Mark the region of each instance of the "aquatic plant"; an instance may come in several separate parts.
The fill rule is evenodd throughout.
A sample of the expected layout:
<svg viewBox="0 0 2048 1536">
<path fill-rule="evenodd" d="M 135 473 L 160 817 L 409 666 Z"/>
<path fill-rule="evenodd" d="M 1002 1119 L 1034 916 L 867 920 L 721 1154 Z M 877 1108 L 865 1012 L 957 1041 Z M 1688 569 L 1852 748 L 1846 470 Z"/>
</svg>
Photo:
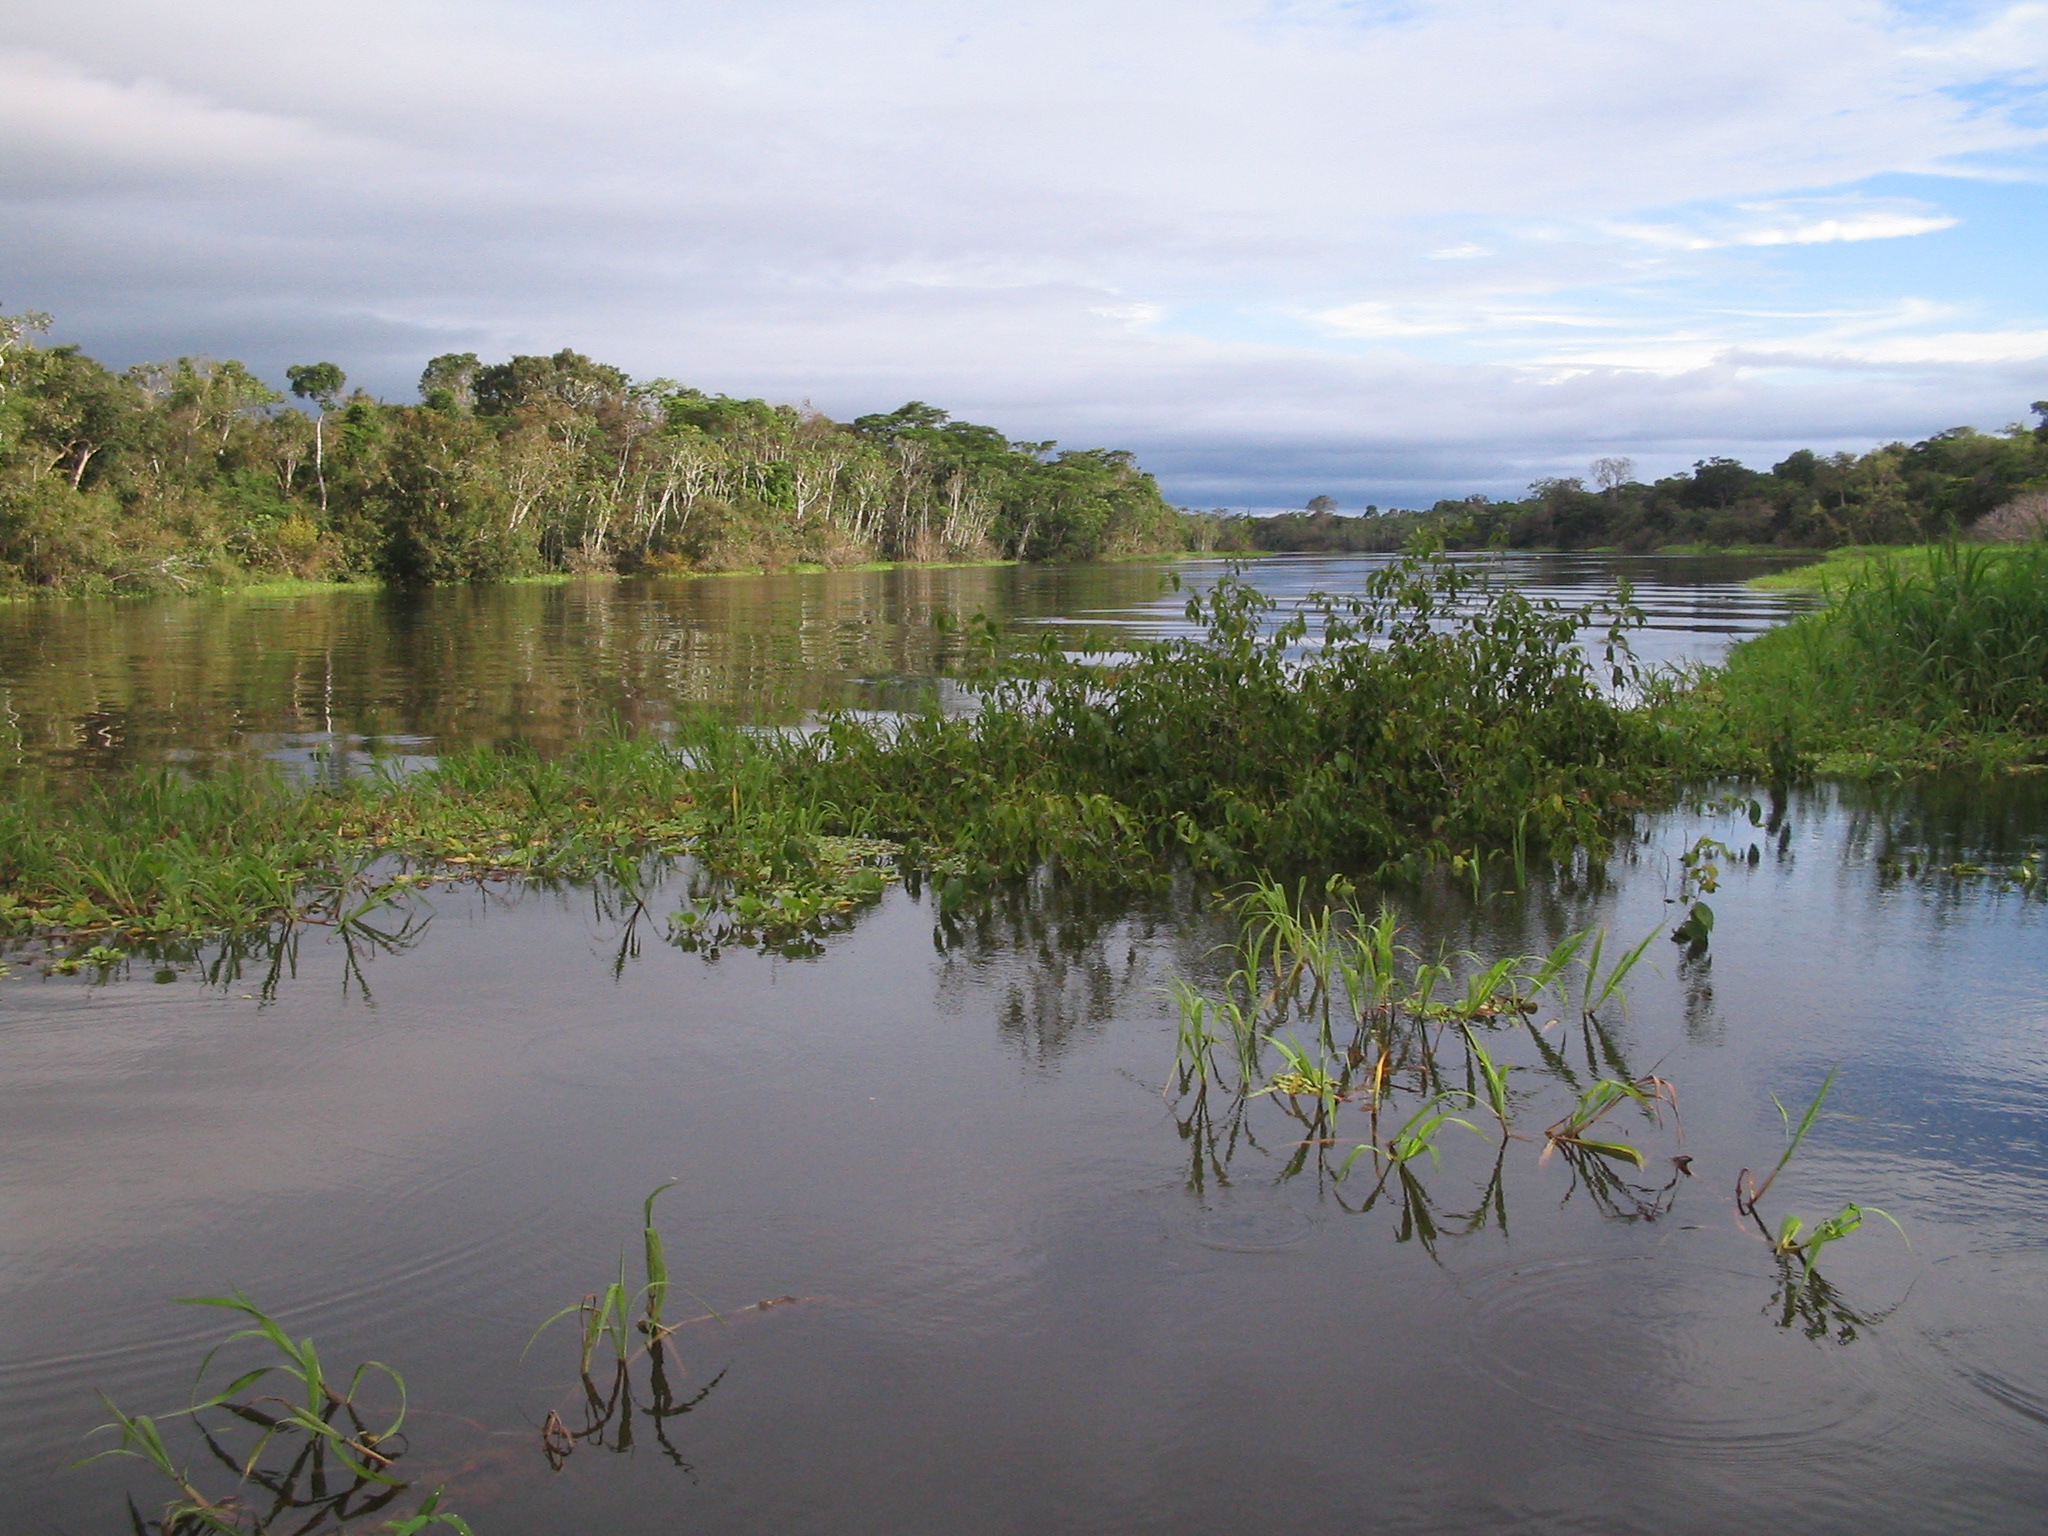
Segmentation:
<svg viewBox="0 0 2048 1536">
<path fill-rule="evenodd" d="M 1822 1251 L 1860 1229 L 1867 1214 L 1880 1217 L 1906 1237 L 1903 1227 L 1886 1211 L 1849 1202 L 1835 1215 L 1817 1222 L 1809 1229 L 1802 1218 L 1787 1213 L 1774 1230 L 1765 1224 L 1758 1206 L 1813 1129 L 1840 1069 L 1832 1067 L 1797 1122 L 1776 1094 L 1771 1096 L 1785 1129 L 1786 1143 L 1775 1165 L 1759 1184 L 1747 1167 L 1737 1176 L 1736 1209 L 1753 1221 L 1781 1268 L 1782 1326 L 1802 1325 L 1811 1337 L 1822 1337 L 1832 1326 L 1843 1343 L 1855 1338 L 1857 1327 L 1875 1321 L 1847 1310 L 1816 1270 Z"/>
<path fill-rule="evenodd" d="M 549 1411 L 541 1426 L 542 1449 L 551 1467 L 559 1471 L 579 1443 L 602 1444 L 620 1452 L 632 1449 L 635 1411 L 647 1419 L 665 1456 L 680 1469 L 689 1467 L 668 1435 L 667 1421 L 694 1410 L 724 1378 L 722 1370 L 688 1399 L 679 1399 L 670 1377 L 669 1340 L 680 1328 L 693 1323 L 725 1321 L 708 1303 L 701 1315 L 673 1322 L 665 1320 L 670 1291 L 683 1289 L 670 1274 L 665 1243 L 653 1214 L 656 1200 L 680 1181 L 671 1179 L 651 1191 L 644 1200 L 640 1248 L 644 1283 L 629 1291 L 623 1254 L 615 1280 L 544 1320 L 529 1339 L 523 1356 L 553 1324 L 571 1316 L 579 1319 L 578 1393 L 583 1421 L 572 1429 L 558 1407 Z M 601 1383 L 591 1367 L 599 1344 L 609 1343 L 612 1357 L 610 1376 Z M 634 1397 L 634 1365 L 645 1360 L 650 1395 L 644 1404 Z M 761 1310 L 779 1303 L 763 1302 L 749 1310 Z"/>
<path fill-rule="evenodd" d="M 1608 1113 L 1624 1104 L 1633 1104 L 1654 1118 L 1659 1103 L 1676 1104 L 1676 1093 L 1669 1082 L 1652 1075 L 1631 1082 L 1605 1077 L 1588 1085 L 1565 1115 L 1545 1130 L 1544 1158 L 1558 1151 L 1580 1151 L 1629 1162 L 1639 1168 L 1645 1166 L 1642 1152 L 1629 1143 L 1588 1134 Z"/>
<path fill-rule="evenodd" d="M 409 1486 L 393 1470 L 404 1447 L 399 1435 L 407 1413 L 404 1381 L 394 1369 L 375 1361 L 359 1365 L 344 1384 L 329 1376 L 311 1338 L 296 1339 L 246 1297 L 237 1293 L 224 1297 L 182 1298 L 183 1304 L 227 1309 L 251 1320 L 207 1353 L 195 1374 L 192 1403 L 168 1415 L 127 1414 L 102 1394 L 113 1421 L 94 1433 L 118 1432 L 120 1443 L 86 1458 L 79 1466 L 113 1455 L 141 1460 L 170 1482 L 176 1492 L 151 1521 L 130 1501 L 131 1524 L 139 1534 L 152 1529 L 160 1536 L 255 1536 L 284 1529 L 309 1530 L 327 1521 L 339 1525 L 385 1511 Z M 207 1454 L 236 1477 L 227 1493 L 208 1493 L 168 1446 L 161 1426 L 170 1418 L 190 1419 Z M 249 1340 L 267 1345 L 267 1362 L 239 1372 L 224 1385 L 202 1397 L 212 1365 L 222 1352 Z M 437 1523 L 471 1536 L 465 1521 L 442 1505 L 438 1489 L 391 1527 L 411 1536 Z M 396 1405 L 380 1429 L 365 1419 L 361 1393 L 372 1378 L 385 1382 L 396 1394 Z M 236 1430 L 255 1432 L 252 1443 L 229 1450 L 228 1436 Z M 252 1388 L 277 1377 L 285 1389 L 254 1394 Z M 265 1460 L 275 1444 L 284 1446 L 283 1466 Z M 208 1415 L 229 1421 L 215 1426 Z"/>
<path fill-rule="evenodd" d="M 1446 1135 L 1455 1128 L 1480 1133 L 1471 1110 L 1490 1114 L 1501 1149 L 1477 1205 L 1459 1220 L 1465 1230 L 1505 1219 L 1504 1157 L 1530 1101 L 1559 1087 L 1572 1094 L 1564 1113 L 1543 1131 L 1541 1163 L 1558 1154 L 1605 1212 L 1631 1219 L 1654 1219 L 1670 1207 L 1686 1160 L 1662 1187 L 1635 1186 L 1607 1165 L 1645 1166 L 1642 1150 L 1595 1129 L 1618 1108 L 1633 1107 L 1655 1125 L 1676 1108 L 1676 1091 L 1661 1077 L 1629 1073 L 1598 1012 L 1616 1000 L 1655 934 L 1608 963 L 1603 932 L 1574 932 L 1540 955 L 1426 957 L 1404 942 L 1393 912 L 1360 912 L 1350 882 L 1332 879 L 1320 894 L 1268 881 L 1248 886 L 1232 901 L 1241 925 L 1233 969 L 1215 992 L 1179 979 L 1168 986 L 1176 1017 L 1174 1073 L 1166 1092 L 1185 1101 L 1180 1133 L 1192 1143 L 1191 1188 L 1228 1177 L 1230 1161 L 1243 1152 L 1269 1154 L 1251 1116 L 1254 1105 L 1269 1104 L 1293 1123 L 1284 1146 L 1272 1149 L 1282 1180 L 1313 1169 L 1342 1203 L 1367 1212 L 1392 1195 L 1400 1209 L 1398 1235 L 1433 1247 L 1444 1224 L 1420 1176 L 1440 1164 Z M 1586 1082 L 1536 1017 L 1545 999 L 1577 1015 L 1586 1043 Z M 1363 1195 L 1346 1195 L 1366 1169 L 1374 1176 Z M 1515 1059 L 1518 1040 L 1535 1059 Z"/>
</svg>

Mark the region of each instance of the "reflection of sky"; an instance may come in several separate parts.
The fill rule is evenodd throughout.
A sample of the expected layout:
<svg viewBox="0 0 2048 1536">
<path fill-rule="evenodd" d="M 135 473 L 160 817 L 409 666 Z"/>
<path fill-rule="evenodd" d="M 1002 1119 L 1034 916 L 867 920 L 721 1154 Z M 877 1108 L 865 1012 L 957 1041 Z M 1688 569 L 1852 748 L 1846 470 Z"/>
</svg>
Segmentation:
<svg viewBox="0 0 2048 1536">
<path fill-rule="evenodd" d="M 1643 625 L 1628 632 L 1638 659 L 1653 665 L 1718 660 L 1732 642 L 1757 633 L 1812 605 L 1799 594 L 1758 593 L 1745 585 L 1749 577 L 1783 567 L 1783 561 L 1563 555 L 1464 556 L 1459 563 L 1480 568 L 1531 597 L 1573 607 L 1612 602 L 1623 578 L 1631 584 L 1631 601 L 1643 613 Z M 1361 593 L 1367 575 L 1392 563 L 1393 557 L 1300 555 L 1246 562 L 1242 568 L 1246 579 L 1277 602 L 1266 623 L 1269 630 L 1301 609 L 1310 595 Z M 1149 638 L 1173 638 L 1197 633 L 1183 612 L 1189 595 L 1211 589 L 1223 567 L 1213 563 L 1183 569 L 1183 590 L 1134 605 L 1039 621 L 1065 625 L 1090 624 Z M 1588 630 L 1585 639 L 1595 645 L 1602 636 Z"/>
<path fill-rule="evenodd" d="M 1562 878 L 1472 915 L 1455 887 L 1403 893 L 1417 945 L 1504 953 L 1594 922 L 1629 940 L 1670 925 L 1678 854 L 1703 831 L 1761 855 L 1726 870 L 1704 965 L 1657 939 L 1613 1028 L 1633 1067 L 1675 1082 L 1694 1173 L 1670 1218 L 1647 1226 L 1601 1219 L 1529 1142 L 1509 1144 L 1510 1230 L 1444 1240 L 1441 1268 L 1397 1235 L 1388 1211 L 1348 1216 L 1310 1180 L 1275 1182 L 1286 1142 L 1248 1149 L 1201 1201 L 1181 1187 L 1188 1151 L 1158 1090 L 1173 1048 L 1161 983 L 1222 968 L 1213 914 L 1032 890 L 935 947 L 934 913 L 899 891 L 813 962 L 684 955 L 643 922 L 637 956 L 584 892 L 445 892 L 417 949 L 369 964 L 374 1006 L 341 991 L 339 946 L 311 931 L 269 1007 L 250 978 L 216 992 L 195 984 L 0 982 L 0 1202 L 0 1444 L 23 1529 L 102 1529 L 120 1468 L 58 1478 L 105 1387 L 127 1406 L 174 1405 L 208 1330 L 165 1298 L 242 1286 L 318 1338 L 328 1359 L 388 1358 L 408 1374 L 422 1457 L 457 1469 L 450 1502 L 500 1536 L 661 1528 L 683 1510 L 698 1531 L 1263 1530 L 1271 1514 L 1347 1530 L 1358 1511 L 1356 1481 L 1311 1474 L 1369 1452 L 1400 1468 L 1372 1491 L 1394 1531 L 2031 1532 L 2047 1488 L 2027 1402 L 2048 1401 L 2039 1319 L 2048 1201 L 2041 1142 L 2048 907 L 1978 881 L 1888 884 L 1866 818 L 1913 819 L 1897 792 L 1795 796 L 1785 844 L 1726 813 L 1657 817 L 1600 880 Z M 560 1387 L 561 1351 L 518 1352 L 536 1322 L 608 1276 L 649 1187 L 682 1176 L 664 1204 L 677 1272 L 716 1305 L 790 1294 L 804 1302 L 688 1345 L 690 1370 L 732 1361 L 729 1383 L 687 1428 L 702 1480 L 688 1486 L 651 1458 L 586 1459 L 554 1483 L 531 1448 L 532 1424 Z M 1798 1108 L 1838 1062 L 1833 1108 L 1768 1202 L 1811 1221 L 1857 1199 L 1898 1216 L 1913 1248 L 1878 1223 L 1828 1253 L 1823 1269 L 1859 1307 L 1899 1310 L 1847 1350 L 1773 1328 L 1770 1262 L 1728 1206 L 1737 1169 L 1768 1166 L 1781 1142 L 1771 1093 Z M 1973 844 L 1967 805 L 1915 837 L 1996 863 L 2048 832 L 2040 791 L 2005 789 L 1999 849 Z M 1446 1212 L 1467 1208 L 1494 1144 L 1459 1132 L 1428 1177 Z"/>
</svg>

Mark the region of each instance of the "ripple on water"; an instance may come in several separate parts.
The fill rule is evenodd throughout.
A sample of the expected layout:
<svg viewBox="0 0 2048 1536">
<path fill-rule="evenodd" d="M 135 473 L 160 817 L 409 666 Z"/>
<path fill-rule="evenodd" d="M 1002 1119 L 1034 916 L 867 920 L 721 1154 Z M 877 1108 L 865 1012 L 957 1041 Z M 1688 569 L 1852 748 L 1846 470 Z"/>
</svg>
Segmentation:
<svg viewBox="0 0 2048 1536">
<path fill-rule="evenodd" d="M 1967 1414 L 2008 1427 L 2021 1423 L 2048 1427 L 2048 1247 L 2022 1244 L 1963 1253 L 1933 1263 L 1914 1303 L 1921 1336 L 1941 1357 L 1952 1402 Z"/>
<path fill-rule="evenodd" d="M 1298 1247 L 1312 1237 L 1316 1224 L 1310 1217 L 1289 1205 L 1272 1202 L 1243 1202 L 1227 1200 L 1177 1215 L 1170 1224 L 1175 1233 L 1211 1250 L 1236 1253 L 1275 1253 Z"/>
<path fill-rule="evenodd" d="M 1649 1254 L 1539 1259 L 1496 1266 L 1464 1277 L 1472 1349 L 1481 1367 L 1523 1398 L 1576 1427 L 1612 1440 L 1680 1447 L 1699 1455 L 1749 1461 L 1811 1457 L 1823 1440 L 1855 1448 L 1896 1427 L 1909 1408 L 1887 1382 L 1894 1361 L 1882 1334 L 1872 1332 L 1848 1347 L 1815 1342 L 1775 1326 L 1766 1314 L 1775 1282 L 1769 1274 Z"/>
</svg>

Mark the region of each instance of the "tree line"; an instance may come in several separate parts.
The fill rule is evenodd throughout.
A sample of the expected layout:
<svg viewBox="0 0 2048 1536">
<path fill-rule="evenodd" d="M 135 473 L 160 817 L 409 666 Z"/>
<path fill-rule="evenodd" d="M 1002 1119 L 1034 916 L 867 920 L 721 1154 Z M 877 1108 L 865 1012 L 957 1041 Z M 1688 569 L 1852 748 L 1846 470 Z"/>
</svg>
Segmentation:
<svg viewBox="0 0 2048 1536">
<path fill-rule="evenodd" d="M 331 361 L 293 366 L 281 391 L 238 362 L 191 357 L 114 372 L 72 346 L 38 344 L 46 315 L 0 316 L 0 588 L 122 592 L 180 590 L 274 577 L 456 583 L 550 573 L 660 574 L 885 560 L 1012 559 L 1051 561 L 1210 547 L 1229 532 L 1224 520 L 1174 509 L 1128 452 L 1019 441 L 921 402 L 839 423 L 811 409 L 706 393 L 665 379 L 641 381 L 571 350 L 486 364 L 473 353 L 440 355 L 425 366 L 416 404 L 389 404 L 355 388 Z"/>
<path fill-rule="evenodd" d="M 1725 456 L 1701 460 L 1688 472 L 1641 483 L 1628 459 L 1598 459 L 1589 476 L 1539 479 L 1524 498 L 1440 500 L 1430 510 L 1396 510 L 1343 517 L 1328 497 L 1318 497 L 1303 511 L 1245 523 L 1245 537 L 1257 549 L 1276 551 L 1391 551 L 1423 538 L 1454 548 L 1573 549 L 1610 548 L 1639 553 L 1677 545 L 1821 548 L 1855 544 L 1907 544 L 1933 541 L 1957 534 L 2009 537 L 2034 532 L 2048 521 L 2048 400 L 2032 405 L 2039 426 L 2012 425 L 1996 433 L 1958 427 L 1913 444 L 1889 443 L 1860 455 L 1799 450 L 1762 472 Z"/>
</svg>

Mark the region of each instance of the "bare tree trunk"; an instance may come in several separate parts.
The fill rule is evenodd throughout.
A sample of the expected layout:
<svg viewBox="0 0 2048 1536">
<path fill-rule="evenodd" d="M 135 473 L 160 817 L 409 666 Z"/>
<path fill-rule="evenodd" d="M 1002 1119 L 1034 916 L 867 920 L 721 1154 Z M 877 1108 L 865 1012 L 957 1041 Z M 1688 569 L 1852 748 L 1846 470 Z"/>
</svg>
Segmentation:
<svg viewBox="0 0 2048 1536">
<path fill-rule="evenodd" d="M 328 508 L 328 492 L 324 476 L 324 418 L 325 412 L 324 407 L 316 415 L 315 421 L 316 437 L 316 478 L 318 483 L 320 503 L 323 523 L 327 520 Z"/>
</svg>

